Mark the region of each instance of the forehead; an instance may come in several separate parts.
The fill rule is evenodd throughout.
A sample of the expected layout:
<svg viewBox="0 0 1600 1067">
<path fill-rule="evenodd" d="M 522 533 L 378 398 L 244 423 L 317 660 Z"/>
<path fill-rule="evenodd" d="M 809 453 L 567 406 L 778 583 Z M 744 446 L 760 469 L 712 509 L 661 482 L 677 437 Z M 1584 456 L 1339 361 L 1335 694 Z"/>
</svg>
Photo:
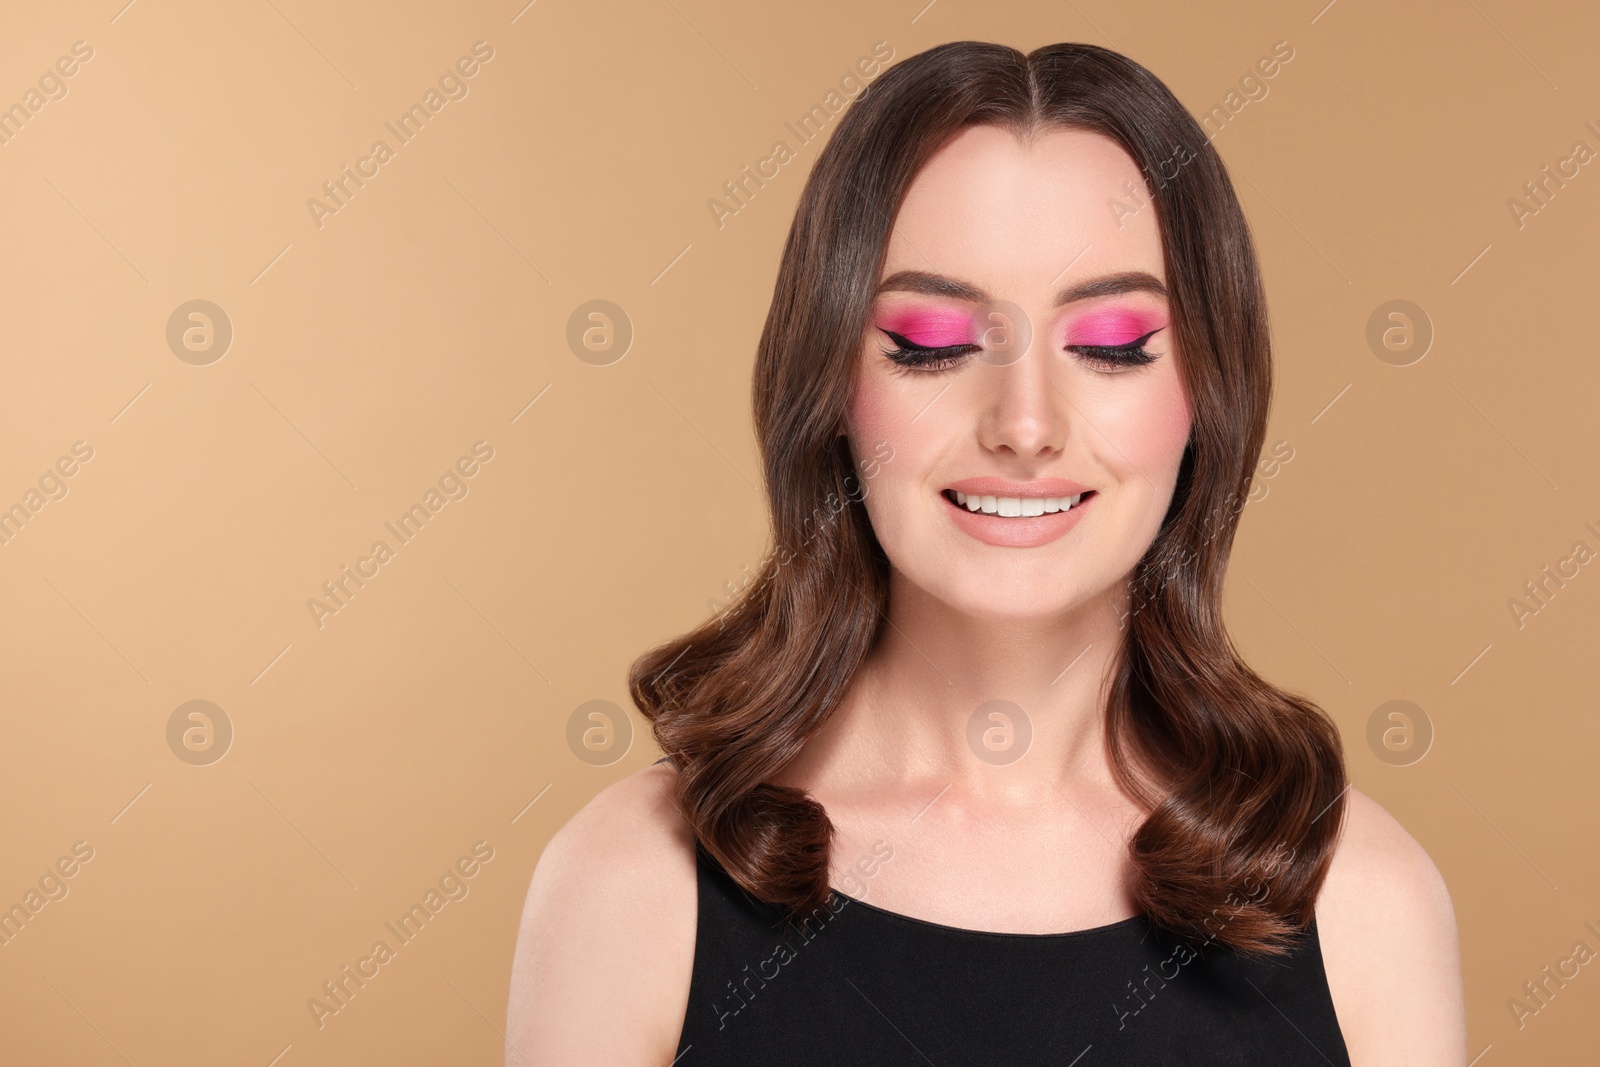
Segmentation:
<svg viewBox="0 0 1600 1067">
<path fill-rule="evenodd" d="M 1101 134 L 1075 128 L 1040 131 L 1028 146 L 1012 133 L 994 126 L 966 127 L 936 152 L 914 179 L 893 225 L 883 275 L 902 270 L 923 270 L 961 278 L 995 294 L 1020 299 L 1041 297 L 1045 290 L 1083 276 L 1123 270 L 1144 270 L 1165 281 L 1161 241 L 1153 203 L 1140 170 L 1120 144 Z"/>
</svg>

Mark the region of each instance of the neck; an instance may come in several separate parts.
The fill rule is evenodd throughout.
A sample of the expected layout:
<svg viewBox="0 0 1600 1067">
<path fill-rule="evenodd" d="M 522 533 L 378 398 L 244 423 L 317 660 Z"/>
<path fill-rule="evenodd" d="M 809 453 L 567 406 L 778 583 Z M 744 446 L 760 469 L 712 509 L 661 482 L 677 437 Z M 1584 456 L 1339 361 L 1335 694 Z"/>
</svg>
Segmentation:
<svg viewBox="0 0 1600 1067">
<path fill-rule="evenodd" d="M 1117 590 L 1056 616 L 1002 619 L 969 615 L 933 598 L 891 570 L 889 621 L 815 747 L 819 764 L 832 764 L 827 751 L 839 752 L 842 764 L 831 768 L 841 778 L 858 781 L 887 776 L 907 782 L 954 788 L 966 795 L 1003 804 L 1026 803 L 1053 796 L 1066 786 L 1110 780 L 1103 725 L 1105 699 L 1124 636 Z"/>
</svg>

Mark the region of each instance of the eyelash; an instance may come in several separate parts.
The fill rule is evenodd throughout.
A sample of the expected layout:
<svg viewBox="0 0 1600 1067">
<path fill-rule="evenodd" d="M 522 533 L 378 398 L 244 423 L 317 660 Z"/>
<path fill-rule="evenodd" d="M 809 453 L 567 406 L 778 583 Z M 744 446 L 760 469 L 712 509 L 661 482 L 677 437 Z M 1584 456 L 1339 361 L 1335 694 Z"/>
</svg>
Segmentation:
<svg viewBox="0 0 1600 1067">
<path fill-rule="evenodd" d="M 884 355 L 897 365 L 897 373 L 912 372 L 936 372 L 953 366 L 968 354 L 981 350 L 982 346 L 971 344 L 937 347 L 920 346 L 893 332 L 880 328 L 898 347 L 885 351 Z M 1161 327 L 1135 340 L 1117 346 L 1067 345 L 1064 350 L 1075 353 L 1088 362 L 1112 369 L 1122 369 L 1152 363 L 1160 357 L 1145 350 L 1143 346 Z"/>
</svg>

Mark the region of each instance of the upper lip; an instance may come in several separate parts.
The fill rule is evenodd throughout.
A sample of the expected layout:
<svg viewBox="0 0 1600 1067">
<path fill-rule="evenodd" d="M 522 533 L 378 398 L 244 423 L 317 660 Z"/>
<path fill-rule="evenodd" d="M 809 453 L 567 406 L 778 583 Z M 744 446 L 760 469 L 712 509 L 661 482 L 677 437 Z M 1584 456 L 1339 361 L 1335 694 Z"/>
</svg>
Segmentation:
<svg viewBox="0 0 1600 1067">
<path fill-rule="evenodd" d="M 1088 487 L 1069 480 L 1055 478 L 1023 482 L 1018 482 L 996 477 L 980 477 L 965 479 L 949 484 L 946 489 L 968 495 L 1023 498 L 1059 498 L 1076 496 L 1090 491 Z"/>
</svg>

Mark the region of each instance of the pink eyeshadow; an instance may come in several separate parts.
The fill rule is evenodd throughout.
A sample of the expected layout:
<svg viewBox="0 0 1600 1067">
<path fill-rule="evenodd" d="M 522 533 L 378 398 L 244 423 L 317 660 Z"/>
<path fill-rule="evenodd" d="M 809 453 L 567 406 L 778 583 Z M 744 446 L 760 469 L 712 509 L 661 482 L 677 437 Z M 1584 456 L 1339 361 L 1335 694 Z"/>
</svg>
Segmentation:
<svg viewBox="0 0 1600 1067">
<path fill-rule="evenodd" d="M 970 315 L 964 312 L 950 309 L 936 309 L 914 308 L 891 313 L 880 319 L 880 328 L 896 333 L 917 345 L 929 347 L 942 347 L 974 343 L 975 332 Z"/>
<path fill-rule="evenodd" d="M 1125 344 L 1136 340 L 1153 330 L 1165 325 L 1164 319 L 1156 316 L 1122 309 L 1110 309 L 1091 312 L 1073 322 L 1068 331 L 1067 345 L 1113 346 Z"/>
</svg>

